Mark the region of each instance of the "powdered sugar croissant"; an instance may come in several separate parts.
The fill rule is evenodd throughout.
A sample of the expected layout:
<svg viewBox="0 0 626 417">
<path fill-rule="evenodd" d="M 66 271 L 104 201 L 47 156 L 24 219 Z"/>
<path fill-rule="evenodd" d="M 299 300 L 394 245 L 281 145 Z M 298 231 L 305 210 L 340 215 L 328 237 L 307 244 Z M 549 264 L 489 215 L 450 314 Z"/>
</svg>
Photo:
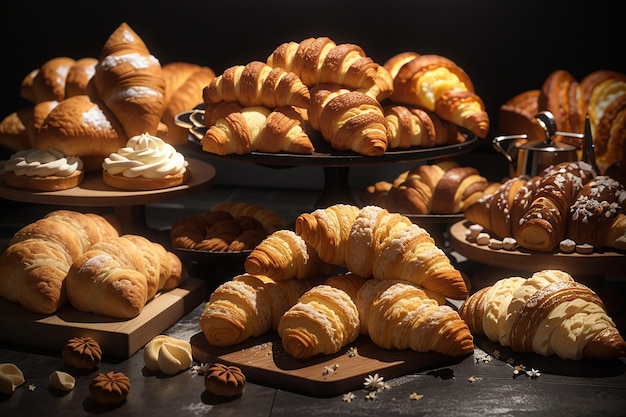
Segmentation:
<svg viewBox="0 0 626 417">
<path fill-rule="evenodd" d="M 505 278 L 471 295 L 458 312 L 466 321 L 473 333 L 486 335 L 490 340 L 498 342 L 516 352 L 532 352 L 545 356 L 555 355 L 563 359 L 579 360 L 584 358 L 589 359 L 613 359 L 626 356 L 626 344 L 606 310 L 600 298 L 589 288 L 575 281 L 568 273 L 558 270 L 545 270 L 534 273 L 528 280 L 518 277 Z"/>
<path fill-rule="evenodd" d="M 259 336 L 272 329 L 276 329 L 280 319 L 286 310 L 296 303 L 299 297 L 314 285 L 313 281 L 293 279 L 277 281 L 262 275 L 241 274 L 236 276 L 231 280 L 227 281 L 214 290 L 204 308 L 198 323 L 206 339 L 211 344 L 217 346 L 229 346 L 242 342 L 251 337 Z"/>
<path fill-rule="evenodd" d="M 467 325 L 455 310 L 446 305 L 442 305 L 417 286 L 398 280 L 381 281 L 373 279 L 365 282 L 358 292 L 357 301 L 361 323 L 361 334 L 367 334 L 376 345 L 382 348 L 411 349 L 418 352 L 432 351 L 453 356 L 460 356 L 473 352 L 474 347 L 473 338 Z"/>
<path fill-rule="evenodd" d="M 356 304 L 356 298 L 351 297 L 342 287 L 356 286 L 356 291 L 366 280 L 362 278 L 359 281 L 348 275 L 334 276 L 334 278 L 312 288 L 303 294 L 295 305 L 286 311 L 280 320 L 278 327 L 278 332 L 281 337 L 282 345 L 287 353 L 298 359 L 307 358 L 320 354 L 333 354 L 354 340 L 360 333 L 359 315 Z M 340 282 L 344 280 L 350 281 L 344 284 Z"/>
<path fill-rule="evenodd" d="M 294 106 L 304 108 L 309 107 L 310 94 L 307 86 L 303 84 L 297 75 L 282 68 L 271 66 L 259 61 L 253 61 L 245 65 L 239 65 L 227 68 L 222 74 L 211 80 L 203 90 L 203 98 L 206 103 L 217 103 L 221 101 L 237 101 L 243 106 L 261 106 L 272 108 L 283 106 Z"/>
</svg>

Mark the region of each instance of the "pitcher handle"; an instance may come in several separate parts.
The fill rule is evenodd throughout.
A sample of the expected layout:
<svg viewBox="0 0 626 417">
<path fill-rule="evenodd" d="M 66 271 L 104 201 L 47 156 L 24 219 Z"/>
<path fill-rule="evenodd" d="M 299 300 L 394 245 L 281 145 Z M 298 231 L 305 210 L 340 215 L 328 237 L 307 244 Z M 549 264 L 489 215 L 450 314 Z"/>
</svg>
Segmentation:
<svg viewBox="0 0 626 417">
<path fill-rule="evenodd" d="M 502 144 L 502 142 L 506 142 L 508 144 L 510 141 L 520 139 L 526 139 L 529 137 L 525 134 L 519 134 L 515 135 L 503 135 L 494 137 L 492 144 L 495 150 L 499 152 L 504 155 L 507 160 L 514 170 L 516 169 L 516 162 Z"/>
</svg>

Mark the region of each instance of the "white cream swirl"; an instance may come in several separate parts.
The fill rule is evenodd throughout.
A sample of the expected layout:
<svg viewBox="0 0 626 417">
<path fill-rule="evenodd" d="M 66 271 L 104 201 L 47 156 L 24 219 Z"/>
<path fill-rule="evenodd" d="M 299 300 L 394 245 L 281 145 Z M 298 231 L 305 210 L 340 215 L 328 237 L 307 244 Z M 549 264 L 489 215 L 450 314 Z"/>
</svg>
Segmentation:
<svg viewBox="0 0 626 417">
<path fill-rule="evenodd" d="M 66 156 L 62 153 L 56 150 L 52 149 L 45 151 L 41 151 L 37 149 L 31 149 L 29 150 L 19 151 L 11 155 L 10 159 L 3 164 L 3 168 L 4 172 L 11 172 L 18 176 L 39 177 L 44 177 L 55 176 L 66 177 L 71 175 L 77 171 L 83 169 L 83 161 L 77 156 Z"/>
<path fill-rule="evenodd" d="M 119 149 L 117 153 L 112 153 L 103 161 L 102 168 L 112 175 L 120 174 L 126 177 L 131 178 L 143 177 L 148 178 L 160 178 L 170 175 L 174 175 L 186 172 L 188 164 L 183 155 L 177 151 L 172 145 L 168 144 L 158 137 L 144 133 L 129 139 L 126 147 Z"/>
</svg>

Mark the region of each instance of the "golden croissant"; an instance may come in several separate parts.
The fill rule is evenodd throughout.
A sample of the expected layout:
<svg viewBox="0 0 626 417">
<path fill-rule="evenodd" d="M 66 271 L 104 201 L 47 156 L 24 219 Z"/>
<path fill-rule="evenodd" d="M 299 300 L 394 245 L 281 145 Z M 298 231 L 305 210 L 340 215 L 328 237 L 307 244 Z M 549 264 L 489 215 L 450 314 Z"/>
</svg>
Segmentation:
<svg viewBox="0 0 626 417">
<path fill-rule="evenodd" d="M 545 356 L 555 355 L 562 359 L 578 360 L 583 359 L 613 359 L 626 356 L 626 344 L 597 294 L 587 287 L 575 281 L 568 273 L 558 270 L 544 270 L 534 273 L 530 278 L 510 277 L 501 279 L 491 286 L 482 289 L 471 295 L 458 311 L 474 333 L 484 335 L 493 341 L 509 347 L 516 352 L 532 352 Z"/>
<path fill-rule="evenodd" d="M 199 321 L 200 327 L 206 339 L 211 345 L 220 346 L 230 346 L 244 341 L 251 337 L 259 336 L 277 327 L 280 319 L 286 310 L 296 303 L 299 297 L 314 285 L 313 281 L 307 280 L 292 279 L 277 281 L 262 275 L 241 274 L 236 276 L 231 280 L 224 282 L 215 289 L 205 305 Z"/>
<path fill-rule="evenodd" d="M 435 112 L 442 118 L 465 128 L 481 138 L 486 138 L 490 125 L 489 118 L 482 100 L 474 91 L 473 83 L 465 71 L 455 63 L 446 57 L 430 54 L 425 55 L 415 54 L 412 59 L 408 59 L 400 66 L 394 57 L 390 58 L 384 65 L 393 70 L 393 91 L 391 98 L 394 102 L 420 106 Z M 410 58 L 412 55 L 403 55 Z"/>
<path fill-rule="evenodd" d="M 320 354 L 334 354 L 351 342 L 356 339 L 360 331 L 359 313 L 353 297 L 342 288 L 351 288 L 353 295 L 366 280 L 362 278 L 358 280 L 348 275 L 341 275 L 328 280 L 323 284 L 315 286 L 303 294 L 295 305 L 286 311 L 280 320 L 277 330 L 281 338 L 282 345 L 286 352 L 295 358 L 300 359 L 307 358 Z M 348 282 L 342 284 L 343 279 Z"/>
<path fill-rule="evenodd" d="M 231 101 L 239 102 L 243 107 L 260 106 L 271 108 L 286 106 L 293 106 L 303 108 L 308 108 L 310 100 L 310 94 L 307 86 L 303 84 L 299 77 L 295 74 L 279 67 L 274 67 L 258 61 L 253 61 L 245 65 L 239 65 L 227 68 L 222 74 L 211 80 L 203 90 L 203 98 L 205 103 L 217 103 L 221 101 Z"/>
<path fill-rule="evenodd" d="M 474 351 L 473 338 L 467 325 L 452 307 L 441 304 L 416 285 L 400 280 L 381 281 L 372 279 L 364 283 L 358 292 L 357 299 L 362 334 L 367 334 L 376 345 L 385 349 L 409 349 L 419 352 L 432 351 L 452 356 L 461 356 Z"/>
<path fill-rule="evenodd" d="M 311 88 L 311 102 L 308 112 L 309 123 L 316 130 L 320 131 L 323 137 L 335 150 L 350 150 L 366 156 L 379 156 L 385 153 L 392 137 L 380 103 L 374 98 L 362 92 L 349 89 L 336 84 L 321 84 Z"/>
<path fill-rule="evenodd" d="M 237 102 L 230 102 L 222 101 L 215 104 L 207 105 L 205 111 L 205 123 L 208 128 L 204 136 L 201 140 L 201 144 L 204 151 L 220 155 L 236 154 L 241 155 L 256 151 L 275 153 L 282 151 L 299 154 L 310 154 L 314 151 L 314 147 L 308 135 L 304 130 L 304 120 L 299 112 L 290 106 L 277 107 L 272 109 L 262 106 L 244 107 Z"/>
<path fill-rule="evenodd" d="M 244 267 L 247 273 L 257 275 L 265 275 L 276 280 L 285 280 L 293 278 L 303 279 L 316 277 L 328 272 L 330 265 L 320 259 L 317 252 L 295 232 L 283 228 L 272 233 L 253 249 L 244 262 Z"/>
<path fill-rule="evenodd" d="M 353 44 L 337 44 L 328 37 L 306 38 L 300 42 L 286 42 L 278 46 L 266 60 L 268 65 L 283 68 L 298 75 L 309 88 L 321 84 L 337 84 L 355 90 L 361 91 L 376 99 L 381 100 L 389 96 L 393 88 L 393 81 L 389 73 L 385 68 L 368 57 L 360 46 Z"/>
</svg>

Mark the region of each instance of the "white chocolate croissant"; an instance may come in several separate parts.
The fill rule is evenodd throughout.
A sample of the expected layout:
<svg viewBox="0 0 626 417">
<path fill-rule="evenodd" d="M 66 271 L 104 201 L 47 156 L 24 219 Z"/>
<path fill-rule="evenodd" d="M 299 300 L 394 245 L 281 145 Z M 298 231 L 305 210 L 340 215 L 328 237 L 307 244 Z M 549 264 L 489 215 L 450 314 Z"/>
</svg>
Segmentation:
<svg viewBox="0 0 626 417">
<path fill-rule="evenodd" d="M 505 278 L 493 288 L 484 288 L 471 295 L 458 312 L 466 321 L 474 333 L 483 334 L 493 341 L 497 341 L 517 352 L 532 352 L 545 356 L 555 355 L 562 359 L 580 360 L 584 358 L 591 359 L 613 359 L 626 356 L 626 344 L 606 310 L 600 298 L 589 288 L 575 281 L 568 273 L 558 270 L 544 270 L 534 273 L 528 280 L 517 277 Z"/>
</svg>

